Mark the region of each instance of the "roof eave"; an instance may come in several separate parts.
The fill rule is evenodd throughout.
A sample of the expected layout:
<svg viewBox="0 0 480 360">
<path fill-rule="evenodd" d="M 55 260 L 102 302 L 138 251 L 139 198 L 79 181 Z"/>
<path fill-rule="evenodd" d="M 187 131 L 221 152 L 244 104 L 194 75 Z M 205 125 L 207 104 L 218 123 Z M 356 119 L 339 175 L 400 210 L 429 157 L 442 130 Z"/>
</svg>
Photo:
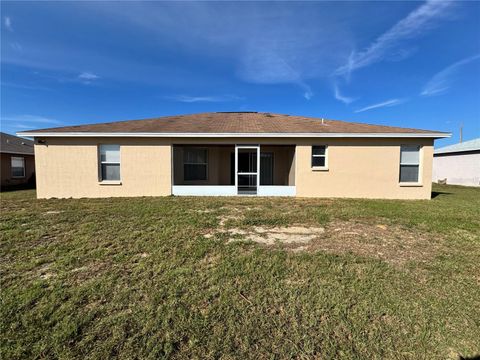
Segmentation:
<svg viewBox="0 0 480 360">
<path fill-rule="evenodd" d="M 156 137 L 187 138 L 191 137 L 214 138 L 256 138 L 260 137 L 273 138 L 446 138 L 451 137 L 451 133 L 436 132 L 424 133 L 168 133 L 138 132 L 35 132 L 37 131 L 30 132 L 26 131 L 17 133 L 18 136 L 35 137 Z"/>
</svg>

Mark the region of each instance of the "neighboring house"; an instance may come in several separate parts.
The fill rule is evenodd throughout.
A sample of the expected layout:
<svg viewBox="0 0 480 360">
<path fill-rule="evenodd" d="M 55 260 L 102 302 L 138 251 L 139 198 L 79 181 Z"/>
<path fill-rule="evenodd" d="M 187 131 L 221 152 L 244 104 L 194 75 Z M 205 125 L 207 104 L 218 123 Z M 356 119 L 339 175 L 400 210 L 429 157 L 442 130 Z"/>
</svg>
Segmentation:
<svg viewBox="0 0 480 360">
<path fill-rule="evenodd" d="M 237 195 L 414 199 L 429 199 L 431 195 L 431 182 L 434 139 L 448 137 L 448 133 L 295 116 L 250 112 L 220 112 L 55 128 L 22 132 L 22 136 L 34 137 L 37 168 L 37 196 L 41 198 L 192 195 Z"/>
<path fill-rule="evenodd" d="M 34 149 L 34 145 L 33 141 L 17 137 L 6 133 L 0 132 L 1 176 L 1 186 L 2 190 L 5 189 L 28 185 L 34 186 L 35 184 L 34 174 L 35 170 Z"/>
<path fill-rule="evenodd" d="M 480 138 L 440 148 L 434 151 L 433 170 L 433 181 L 438 182 L 443 182 L 450 184 L 473 186 L 480 186 Z"/>
</svg>

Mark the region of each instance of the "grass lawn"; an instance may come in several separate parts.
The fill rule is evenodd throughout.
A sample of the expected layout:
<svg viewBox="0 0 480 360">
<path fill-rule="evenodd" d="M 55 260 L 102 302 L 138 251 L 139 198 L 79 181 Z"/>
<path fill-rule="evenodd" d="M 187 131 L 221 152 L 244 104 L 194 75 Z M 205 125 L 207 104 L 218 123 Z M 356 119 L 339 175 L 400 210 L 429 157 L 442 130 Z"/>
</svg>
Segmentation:
<svg viewBox="0 0 480 360">
<path fill-rule="evenodd" d="M 34 190 L 1 193 L 0 252 L 1 300 L 0 358 L 69 358 L 88 359 L 123 358 L 300 358 L 401 358 L 454 359 L 480 355 L 480 189 L 449 186 L 434 186 L 437 197 L 429 201 L 354 200 L 350 199 L 182 198 L 175 197 L 62 200 L 36 200 Z"/>
</svg>

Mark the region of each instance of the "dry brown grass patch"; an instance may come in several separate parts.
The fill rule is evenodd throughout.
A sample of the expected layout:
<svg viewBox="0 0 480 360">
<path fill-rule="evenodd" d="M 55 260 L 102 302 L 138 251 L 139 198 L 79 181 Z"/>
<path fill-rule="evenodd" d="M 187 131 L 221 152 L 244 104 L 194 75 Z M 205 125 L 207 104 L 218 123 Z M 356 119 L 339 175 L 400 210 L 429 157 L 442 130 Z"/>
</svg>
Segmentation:
<svg viewBox="0 0 480 360">
<path fill-rule="evenodd" d="M 335 221 L 328 226 L 324 237 L 320 237 L 311 242 L 307 250 L 314 251 L 320 250 L 333 253 L 349 253 L 349 252 L 363 256 L 377 258 L 388 262 L 395 265 L 402 265 L 409 261 L 426 261 L 432 258 L 440 252 L 442 246 L 439 238 L 427 233 L 419 231 L 418 229 L 414 231 L 405 227 L 397 225 L 374 224 L 349 221 Z"/>
<path fill-rule="evenodd" d="M 256 226 L 249 228 L 226 228 L 227 220 L 236 220 L 243 217 L 239 214 L 220 217 L 219 229 L 206 235 L 207 239 L 219 234 L 227 235 L 229 242 L 242 241 L 251 241 L 268 246 L 280 246 L 290 251 L 299 252 L 307 251 L 311 252 L 320 251 L 337 254 L 353 253 L 361 256 L 377 258 L 394 265 L 402 265 L 410 261 L 424 262 L 432 258 L 440 252 L 442 246 L 439 237 L 428 233 L 409 229 L 399 225 L 338 220 L 329 223 L 326 228 L 313 226 L 298 225 L 287 227 L 276 227 Z"/>
</svg>

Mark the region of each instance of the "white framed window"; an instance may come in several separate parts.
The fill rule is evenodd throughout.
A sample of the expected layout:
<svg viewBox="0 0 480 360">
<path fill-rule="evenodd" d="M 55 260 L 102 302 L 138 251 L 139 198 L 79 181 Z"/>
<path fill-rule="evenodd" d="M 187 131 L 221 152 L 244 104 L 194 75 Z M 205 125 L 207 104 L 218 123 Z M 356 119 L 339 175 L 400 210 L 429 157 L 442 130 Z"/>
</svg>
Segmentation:
<svg viewBox="0 0 480 360">
<path fill-rule="evenodd" d="M 328 160 L 327 156 L 328 146 L 326 145 L 315 145 L 313 146 L 312 147 L 312 154 L 311 165 L 313 169 L 327 169 L 328 167 Z"/>
<path fill-rule="evenodd" d="M 100 177 L 101 181 L 120 181 L 120 145 L 110 144 L 102 144 L 99 146 L 100 160 Z"/>
<path fill-rule="evenodd" d="M 208 168 L 208 150 L 204 148 L 193 148 L 184 148 L 183 155 L 184 177 L 184 181 L 194 181 L 207 180 Z"/>
<path fill-rule="evenodd" d="M 11 174 L 12 178 L 21 178 L 25 177 L 25 161 L 24 157 L 13 157 L 12 155 L 11 160 Z"/>
<path fill-rule="evenodd" d="M 421 147 L 418 145 L 401 145 L 400 164 L 400 172 L 399 179 L 400 183 L 419 183 L 420 169 L 420 151 Z"/>
</svg>

